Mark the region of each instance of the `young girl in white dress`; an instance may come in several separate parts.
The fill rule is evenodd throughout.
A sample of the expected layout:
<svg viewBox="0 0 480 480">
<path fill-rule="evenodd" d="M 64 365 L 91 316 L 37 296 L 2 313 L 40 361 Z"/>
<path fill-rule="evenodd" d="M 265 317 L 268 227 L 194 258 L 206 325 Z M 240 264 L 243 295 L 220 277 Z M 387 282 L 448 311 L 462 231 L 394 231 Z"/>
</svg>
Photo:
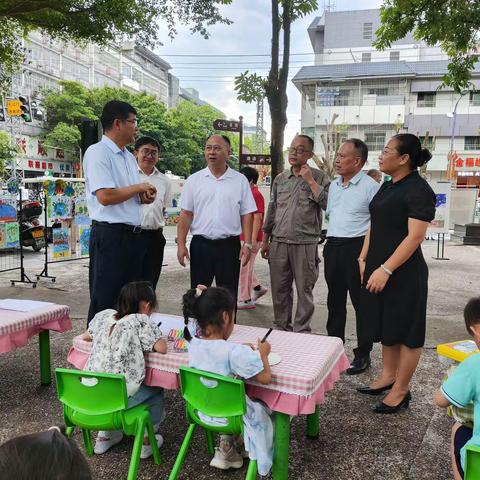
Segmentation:
<svg viewBox="0 0 480 480">
<path fill-rule="evenodd" d="M 150 412 L 155 432 L 165 416 L 164 409 L 163 388 L 146 386 L 143 382 L 145 375 L 145 366 L 144 353 L 153 351 L 165 354 L 168 348 L 165 340 L 161 339 L 162 333 L 157 325 L 150 320 L 149 316 L 157 305 L 156 295 L 149 281 L 127 283 L 122 289 L 119 296 L 117 310 L 109 309 L 97 313 L 90 323 L 87 330 L 83 335 L 83 339 L 93 343 L 89 357 L 84 369 L 88 371 L 123 374 L 126 380 L 129 407 L 133 407 L 141 403 L 147 403 L 150 407 Z M 99 431 L 94 449 L 95 454 L 103 454 L 114 445 L 120 442 L 123 437 L 123 431 Z M 148 441 L 148 437 L 145 437 L 140 458 L 147 458 L 152 455 L 152 449 Z M 157 442 L 159 447 L 164 443 L 161 434 L 156 434 Z"/>
<path fill-rule="evenodd" d="M 268 384 L 272 380 L 268 357 L 271 348 L 269 343 L 257 341 L 258 352 L 249 346 L 227 341 L 234 329 L 235 309 L 235 300 L 226 288 L 200 286 L 190 290 L 183 297 L 183 312 L 186 325 L 190 318 L 195 318 L 201 331 L 201 336 L 192 338 L 187 327 L 185 329 L 185 337 L 189 342 L 189 363 L 191 367 L 226 376 L 250 379 L 263 384 Z M 219 469 L 241 468 L 243 464 L 243 454 L 247 452 L 250 459 L 257 460 L 258 473 L 265 476 L 272 466 L 273 456 L 273 424 L 270 410 L 262 403 L 252 400 L 246 396 L 247 411 L 244 416 L 244 438 L 235 438 L 230 435 L 221 435 L 220 444 L 210 465 Z"/>
</svg>

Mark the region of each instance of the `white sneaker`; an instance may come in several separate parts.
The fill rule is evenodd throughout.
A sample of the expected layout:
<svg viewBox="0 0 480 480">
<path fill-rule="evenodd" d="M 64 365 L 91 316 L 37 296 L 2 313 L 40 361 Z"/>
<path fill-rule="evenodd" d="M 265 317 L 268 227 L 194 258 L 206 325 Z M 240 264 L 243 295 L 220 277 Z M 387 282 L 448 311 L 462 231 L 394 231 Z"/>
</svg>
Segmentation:
<svg viewBox="0 0 480 480">
<path fill-rule="evenodd" d="M 255 302 L 260 298 L 265 295 L 268 291 L 268 288 L 261 286 L 260 290 L 257 290 L 253 289 L 252 294 L 252 298 L 253 302 Z"/>
<path fill-rule="evenodd" d="M 248 300 L 244 301 L 238 302 L 237 307 L 238 310 L 244 310 L 255 309 L 256 307 L 253 301 L 251 300 Z"/>
<path fill-rule="evenodd" d="M 117 444 L 122 440 L 123 436 L 123 432 L 120 430 L 113 431 L 99 431 L 96 442 L 95 441 L 94 452 L 96 454 L 102 454 L 108 451 L 112 447 Z"/>
<path fill-rule="evenodd" d="M 142 446 L 140 458 L 143 459 L 149 458 L 153 453 L 153 452 L 152 448 L 150 444 L 144 444 Z M 163 437 L 159 434 L 155 434 L 155 436 L 157 441 L 158 449 L 162 446 L 164 441 Z"/>
<path fill-rule="evenodd" d="M 236 450 L 233 445 L 232 445 L 226 453 L 223 449 L 216 447 L 215 450 L 215 454 L 213 458 L 210 463 L 210 467 L 211 466 L 219 469 L 226 470 L 230 468 L 240 469 L 243 465 L 243 458 Z"/>
</svg>

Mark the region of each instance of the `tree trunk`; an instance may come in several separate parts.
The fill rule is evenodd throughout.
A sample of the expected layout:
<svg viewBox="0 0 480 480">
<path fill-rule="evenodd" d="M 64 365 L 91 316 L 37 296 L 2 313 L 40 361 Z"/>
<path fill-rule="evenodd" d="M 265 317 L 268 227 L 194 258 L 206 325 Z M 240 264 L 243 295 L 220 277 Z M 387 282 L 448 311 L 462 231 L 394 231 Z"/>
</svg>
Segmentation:
<svg viewBox="0 0 480 480">
<path fill-rule="evenodd" d="M 266 87 L 266 95 L 268 100 L 271 118 L 271 178 L 272 184 L 276 176 L 284 170 L 283 146 L 284 142 L 284 132 L 287 121 L 286 113 L 288 100 L 286 93 L 289 63 L 290 43 L 291 7 L 291 0 L 286 0 L 282 1 L 282 22 L 280 22 L 278 4 L 278 0 L 272 0 L 272 46 L 271 50 L 272 62 Z M 282 68 L 279 69 L 279 41 L 281 27 L 284 31 L 283 40 L 283 53 Z"/>
</svg>

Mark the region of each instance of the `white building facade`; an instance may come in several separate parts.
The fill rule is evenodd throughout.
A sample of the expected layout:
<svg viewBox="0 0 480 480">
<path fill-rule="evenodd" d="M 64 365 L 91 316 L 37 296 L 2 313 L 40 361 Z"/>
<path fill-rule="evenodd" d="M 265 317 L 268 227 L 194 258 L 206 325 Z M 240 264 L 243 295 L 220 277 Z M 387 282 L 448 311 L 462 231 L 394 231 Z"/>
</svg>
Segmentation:
<svg viewBox="0 0 480 480">
<path fill-rule="evenodd" d="M 292 80 L 302 94 L 302 132 L 314 137 L 316 145 L 321 146 L 321 135 L 326 132 L 326 122 L 331 120 L 334 114 L 339 115 L 335 123 L 340 126 L 341 138 L 354 137 L 364 140 L 370 148 L 368 168 L 377 168 L 379 154 L 389 137 L 398 132 L 409 132 L 428 139 L 426 146 L 431 150 L 433 157 L 428 166 L 427 175 L 432 180 L 443 180 L 447 178 L 448 161 L 447 156 L 452 149 L 456 154 L 454 165 L 457 184 L 480 184 L 480 94 L 472 91 L 461 96 L 448 89 L 439 89 L 448 64 L 447 58 L 439 48 L 426 46 L 415 42 L 412 36 L 407 36 L 384 52 L 377 52 L 372 45 L 376 30 L 380 26 L 379 9 L 343 12 L 325 12 L 324 16 L 316 18 L 308 30 L 315 56 L 315 65 L 302 67 Z M 476 67 L 472 83 L 480 90 L 480 67 Z"/>
</svg>

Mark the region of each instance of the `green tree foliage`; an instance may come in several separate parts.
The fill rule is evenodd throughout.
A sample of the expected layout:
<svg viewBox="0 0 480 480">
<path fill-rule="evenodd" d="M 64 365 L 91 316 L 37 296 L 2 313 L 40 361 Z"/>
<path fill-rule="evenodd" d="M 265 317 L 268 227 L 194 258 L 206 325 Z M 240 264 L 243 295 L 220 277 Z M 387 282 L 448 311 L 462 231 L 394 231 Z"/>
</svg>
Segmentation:
<svg viewBox="0 0 480 480">
<path fill-rule="evenodd" d="M 44 103 L 47 121 L 45 125 L 47 132 L 45 136 L 47 144 L 78 152 L 80 137 L 78 125 L 83 118 L 98 119 L 105 103 L 114 99 L 125 101 L 131 104 L 138 112 L 138 136 L 148 135 L 156 139 L 162 144 L 161 158 L 158 165 L 161 171 L 169 170 L 178 175 L 187 175 L 205 167 L 205 163 L 203 154 L 205 142 L 210 135 L 214 133 L 213 120 L 223 116 L 212 106 L 197 106 L 187 101 L 180 101 L 176 107 L 169 110 L 154 97 L 145 93 L 133 93 L 126 89 L 107 87 L 98 88 L 90 90 L 75 82 L 69 81 L 59 82 L 62 91 L 46 92 Z"/>
<path fill-rule="evenodd" d="M 384 49 L 390 47 L 392 43 L 405 37 L 408 33 L 413 31 L 416 39 L 425 41 L 430 46 L 439 44 L 450 58 L 448 72 L 444 77 L 444 84 L 451 87 L 459 94 L 470 87 L 471 72 L 478 60 L 478 53 L 480 22 L 480 1 L 473 0 L 384 0 L 384 4 L 381 8 L 381 27 L 377 30 L 374 45 L 379 49 Z"/>
<path fill-rule="evenodd" d="M 8 133 L 4 131 L 0 131 L 0 177 L 3 177 L 4 173 L 5 165 L 12 159 L 13 159 L 17 152 L 17 148 L 11 137 Z"/>
<path fill-rule="evenodd" d="M 80 42 L 91 41 L 100 44 L 119 41 L 124 38 L 135 38 L 139 43 L 150 46 L 156 43 L 164 32 L 156 26 L 160 18 L 166 20 L 169 35 L 173 36 L 176 32 L 175 27 L 178 23 L 190 25 L 192 32 L 198 32 L 207 38 L 208 34 L 206 27 L 216 23 L 232 23 L 220 14 L 218 6 L 228 4 L 231 0 L 65 0 L 58 1 L 46 0 L 1 0 L 0 5 L 0 75 L 5 82 L 23 60 L 20 39 L 25 36 L 32 30 L 38 30 L 60 40 Z"/>
<path fill-rule="evenodd" d="M 254 74 L 245 73 L 236 78 L 235 87 L 239 99 L 248 102 L 257 102 L 262 90 L 268 101 L 271 119 L 271 143 L 270 150 L 272 162 L 272 180 L 284 169 L 283 154 L 284 132 L 287 121 L 286 115 L 288 100 L 286 92 L 287 86 L 289 67 L 291 25 L 295 20 L 315 11 L 318 7 L 316 0 L 271 0 L 272 18 L 271 65 L 267 79 Z M 280 45 L 281 36 L 284 44 L 281 52 Z"/>
</svg>

